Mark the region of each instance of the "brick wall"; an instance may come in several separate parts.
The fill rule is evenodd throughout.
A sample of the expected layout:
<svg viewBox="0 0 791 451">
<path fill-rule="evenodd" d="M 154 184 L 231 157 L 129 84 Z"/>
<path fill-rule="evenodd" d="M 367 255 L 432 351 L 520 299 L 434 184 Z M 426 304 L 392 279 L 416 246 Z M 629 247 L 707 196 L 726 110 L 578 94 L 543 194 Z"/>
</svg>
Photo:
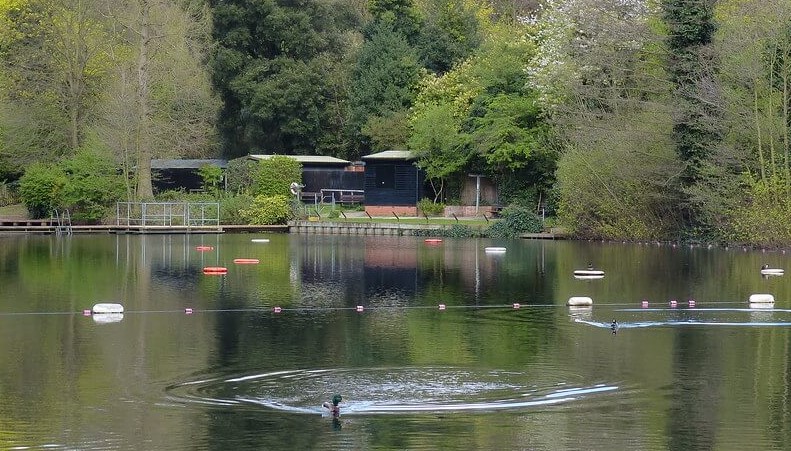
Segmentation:
<svg viewBox="0 0 791 451">
<path fill-rule="evenodd" d="M 389 217 L 393 217 L 393 213 L 399 216 L 417 216 L 417 206 L 366 206 L 365 210 L 370 216 Z"/>
</svg>

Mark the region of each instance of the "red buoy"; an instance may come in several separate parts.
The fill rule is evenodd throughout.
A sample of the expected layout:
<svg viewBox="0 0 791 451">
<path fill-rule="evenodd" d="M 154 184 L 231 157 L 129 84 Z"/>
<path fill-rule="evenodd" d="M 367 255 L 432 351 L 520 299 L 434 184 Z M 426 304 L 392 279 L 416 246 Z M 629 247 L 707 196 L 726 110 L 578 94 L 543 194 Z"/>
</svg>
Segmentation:
<svg viewBox="0 0 791 451">
<path fill-rule="evenodd" d="M 203 269 L 203 273 L 205 274 L 218 275 L 223 274 L 227 274 L 227 270 L 228 271 L 226 267 L 204 267 Z"/>
<path fill-rule="evenodd" d="M 211 251 L 215 249 L 213 248 L 215 247 L 211 246 L 200 245 L 195 248 L 198 251 Z"/>
<path fill-rule="evenodd" d="M 258 264 L 259 260 L 258 259 L 248 258 L 237 258 L 232 261 L 236 264 Z"/>
</svg>

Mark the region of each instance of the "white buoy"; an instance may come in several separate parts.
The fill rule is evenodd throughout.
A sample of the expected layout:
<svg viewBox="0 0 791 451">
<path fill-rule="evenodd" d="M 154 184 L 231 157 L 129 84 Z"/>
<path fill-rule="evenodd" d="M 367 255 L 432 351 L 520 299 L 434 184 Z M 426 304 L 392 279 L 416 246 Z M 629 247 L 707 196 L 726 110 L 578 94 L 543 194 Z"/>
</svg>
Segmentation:
<svg viewBox="0 0 791 451">
<path fill-rule="evenodd" d="M 579 307 L 584 306 L 593 306 L 593 301 L 590 297 L 574 296 L 575 297 L 570 297 L 566 304 L 569 306 Z"/>
<path fill-rule="evenodd" d="M 764 275 L 781 275 L 785 274 L 783 269 L 773 268 L 765 268 L 760 270 L 761 274 Z"/>
<path fill-rule="evenodd" d="M 605 273 L 604 272 L 603 270 L 596 270 L 591 269 L 587 270 L 575 270 L 574 273 L 575 276 L 599 276 L 603 277 Z"/>
<path fill-rule="evenodd" d="M 485 250 L 485 252 L 490 253 L 502 253 L 506 252 L 506 248 L 504 247 L 486 247 Z"/>
<path fill-rule="evenodd" d="M 772 294 L 751 294 L 748 303 L 753 304 L 772 304 L 775 302 L 774 298 Z"/>
<path fill-rule="evenodd" d="M 95 323 L 100 324 L 116 323 L 122 321 L 124 317 L 124 313 L 105 313 L 101 314 L 96 314 L 92 315 L 92 318 Z"/>
<path fill-rule="evenodd" d="M 256 243 L 267 243 L 271 241 L 268 239 L 251 239 L 251 242 Z"/>
<path fill-rule="evenodd" d="M 92 311 L 93 314 L 120 314 L 124 313 L 124 308 L 121 304 L 115 303 L 98 303 L 93 306 Z"/>
<path fill-rule="evenodd" d="M 603 279 L 605 275 L 579 275 L 575 274 L 573 278 L 580 280 L 592 280 Z"/>
</svg>

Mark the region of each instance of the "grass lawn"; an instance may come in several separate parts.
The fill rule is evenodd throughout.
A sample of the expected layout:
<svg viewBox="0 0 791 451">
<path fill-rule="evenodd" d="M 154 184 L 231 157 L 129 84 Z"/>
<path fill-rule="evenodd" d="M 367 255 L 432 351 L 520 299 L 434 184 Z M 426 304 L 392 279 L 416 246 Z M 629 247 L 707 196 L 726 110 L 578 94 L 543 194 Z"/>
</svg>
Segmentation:
<svg viewBox="0 0 791 451">
<path fill-rule="evenodd" d="M 17 218 L 28 218 L 28 212 L 23 204 L 14 204 L 0 207 L 0 217 Z"/>
</svg>

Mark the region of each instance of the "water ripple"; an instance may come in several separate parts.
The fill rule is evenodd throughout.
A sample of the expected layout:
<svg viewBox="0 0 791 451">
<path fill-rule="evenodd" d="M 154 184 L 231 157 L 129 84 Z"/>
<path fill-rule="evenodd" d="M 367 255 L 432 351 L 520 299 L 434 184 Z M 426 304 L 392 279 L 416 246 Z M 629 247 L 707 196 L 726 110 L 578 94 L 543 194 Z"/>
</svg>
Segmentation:
<svg viewBox="0 0 791 451">
<path fill-rule="evenodd" d="M 344 398 L 341 407 L 342 415 L 365 415 L 376 414 L 479 411 L 488 412 L 509 409 L 524 409 L 578 402 L 594 397 L 611 396 L 620 390 L 620 386 L 601 383 L 591 385 L 570 383 L 566 381 L 544 382 L 536 380 L 541 378 L 526 371 L 480 370 L 461 368 L 401 368 L 307 369 L 226 376 L 176 383 L 167 388 L 168 399 L 173 403 L 224 406 L 248 406 L 265 407 L 273 410 L 301 414 L 322 414 L 321 402 L 339 392 Z"/>
</svg>

